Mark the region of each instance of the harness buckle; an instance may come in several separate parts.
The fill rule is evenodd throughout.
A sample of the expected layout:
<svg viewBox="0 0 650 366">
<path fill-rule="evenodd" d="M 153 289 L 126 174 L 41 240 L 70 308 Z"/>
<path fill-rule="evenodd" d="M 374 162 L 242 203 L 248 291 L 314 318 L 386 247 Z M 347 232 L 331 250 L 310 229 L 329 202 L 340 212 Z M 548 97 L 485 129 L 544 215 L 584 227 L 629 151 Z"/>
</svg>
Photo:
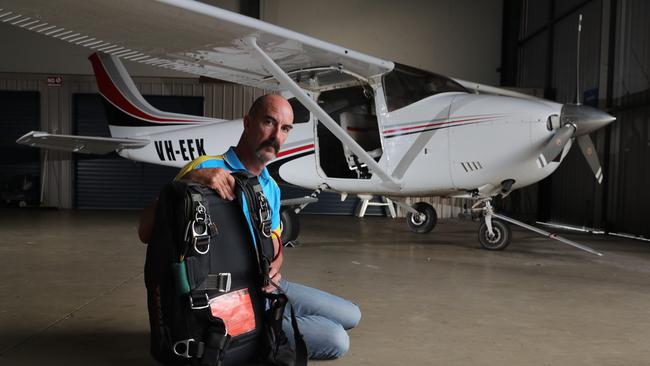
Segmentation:
<svg viewBox="0 0 650 366">
<path fill-rule="evenodd" d="M 204 236 L 208 235 L 208 233 L 209 225 L 205 223 L 204 219 L 196 219 L 192 221 L 191 222 L 192 236 L 195 237 L 200 236 Z"/>
<path fill-rule="evenodd" d="M 198 253 L 202 255 L 206 254 L 209 250 L 210 244 L 210 237 L 208 236 L 200 236 L 198 237 L 193 237 L 192 241 L 194 250 Z M 199 249 L 199 247 L 205 247 L 205 249 Z"/>
<path fill-rule="evenodd" d="M 205 221 L 205 220 L 207 216 L 207 211 L 204 205 L 199 201 L 197 201 L 197 205 L 196 209 L 195 218 L 197 221 Z"/>
<path fill-rule="evenodd" d="M 264 236 L 264 237 L 268 238 L 271 236 L 272 232 L 270 222 L 270 220 L 266 220 L 260 223 L 260 227 L 261 231 Z"/>
<path fill-rule="evenodd" d="M 232 278 L 231 273 L 219 273 L 218 275 L 217 284 L 217 288 L 219 292 L 224 293 L 229 292 L 231 288 L 231 282 Z"/>
<path fill-rule="evenodd" d="M 264 221 L 269 220 L 271 219 L 270 208 L 269 210 L 268 200 L 267 200 L 265 195 L 261 192 L 258 193 L 259 209 L 259 213 L 260 221 Z"/>
<path fill-rule="evenodd" d="M 194 301 L 193 296 L 190 294 L 189 298 L 191 310 L 198 310 L 205 309 L 210 307 L 208 293 L 203 293 L 205 301 L 203 301 L 203 297 L 199 298 L 196 300 L 200 300 L 201 304 L 194 305 Z"/>
<path fill-rule="evenodd" d="M 172 347 L 173 352 L 178 356 L 188 359 L 194 357 L 190 353 L 190 346 L 193 342 L 198 344 L 197 357 L 201 357 L 203 353 L 204 344 L 197 342 L 192 338 L 189 339 L 183 340 L 174 343 Z"/>
</svg>

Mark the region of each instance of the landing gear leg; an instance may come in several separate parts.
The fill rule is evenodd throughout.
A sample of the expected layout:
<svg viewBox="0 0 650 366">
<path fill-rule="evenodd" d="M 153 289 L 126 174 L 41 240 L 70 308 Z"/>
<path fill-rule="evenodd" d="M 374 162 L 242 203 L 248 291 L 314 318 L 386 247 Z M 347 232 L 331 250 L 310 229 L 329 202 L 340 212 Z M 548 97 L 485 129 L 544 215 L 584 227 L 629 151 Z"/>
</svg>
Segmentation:
<svg viewBox="0 0 650 366">
<path fill-rule="evenodd" d="M 511 244 L 512 233 L 508 224 L 501 220 L 494 219 L 495 214 L 491 205 L 491 199 L 486 199 L 478 202 L 474 205 L 473 210 L 481 210 L 483 215 L 483 219 L 479 228 L 478 237 L 480 243 L 483 248 L 489 250 L 502 250 Z M 482 204 L 482 207 L 476 207 Z"/>
</svg>

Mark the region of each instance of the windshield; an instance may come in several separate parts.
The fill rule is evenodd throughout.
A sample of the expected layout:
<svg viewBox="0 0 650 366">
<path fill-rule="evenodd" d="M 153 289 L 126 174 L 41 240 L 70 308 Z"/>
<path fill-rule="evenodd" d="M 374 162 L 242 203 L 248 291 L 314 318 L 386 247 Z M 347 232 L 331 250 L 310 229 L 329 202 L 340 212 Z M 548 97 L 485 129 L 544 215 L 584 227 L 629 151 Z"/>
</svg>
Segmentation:
<svg viewBox="0 0 650 366">
<path fill-rule="evenodd" d="M 449 92 L 467 92 L 467 90 L 459 84 L 447 77 L 404 65 L 399 64 L 395 64 L 395 69 L 383 76 L 383 83 L 388 111 L 395 110 L 411 104 L 430 96 L 440 93 Z"/>
</svg>

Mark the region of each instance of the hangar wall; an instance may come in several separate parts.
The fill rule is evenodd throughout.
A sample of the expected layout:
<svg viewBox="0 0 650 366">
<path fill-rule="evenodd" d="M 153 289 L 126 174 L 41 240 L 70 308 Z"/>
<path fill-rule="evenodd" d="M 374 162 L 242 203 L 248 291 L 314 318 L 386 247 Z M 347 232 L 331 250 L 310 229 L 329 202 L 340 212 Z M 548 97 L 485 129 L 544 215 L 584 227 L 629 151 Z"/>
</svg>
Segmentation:
<svg viewBox="0 0 650 366">
<path fill-rule="evenodd" d="M 518 58 L 517 64 L 504 71 L 504 84 L 545 89 L 545 97 L 562 102 L 575 101 L 576 87 L 576 50 L 578 13 L 584 14 L 580 52 L 580 89 L 583 102 L 606 110 L 617 118 L 616 122 L 591 135 L 604 170 L 603 185 L 598 185 L 580 152 L 574 147 L 554 174 L 538 184 L 515 193 L 512 200 L 506 204 L 512 211 L 536 220 L 554 222 L 650 237 L 650 229 L 645 218 L 645 208 L 650 202 L 650 194 L 646 188 L 650 183 L 649 164 L 650 156 L 650 26 L 647 21 L 650 16 L 650 4 L 642 0 L 585 0 L 560 1 L 506 0 L 505 13 L 518 14 L 518 18 L 504 26 L 504 32 L 516 32 L 518 37 L 503 46 Z"/>
<path fill-rule="evenodd" d="M 445 0 L 429 1 L 405 0 L 397 2 L 389 0 L 340 0 L 318 1 L 282 0 L 266 0 L 260 2 L 260 15 L 262 20 L 378 57 L 383 58 L 454 77 L 498 86 L 500 78 L 501 50 L 502 0 L 473 1 L 469 0 Z"/>
</svg>

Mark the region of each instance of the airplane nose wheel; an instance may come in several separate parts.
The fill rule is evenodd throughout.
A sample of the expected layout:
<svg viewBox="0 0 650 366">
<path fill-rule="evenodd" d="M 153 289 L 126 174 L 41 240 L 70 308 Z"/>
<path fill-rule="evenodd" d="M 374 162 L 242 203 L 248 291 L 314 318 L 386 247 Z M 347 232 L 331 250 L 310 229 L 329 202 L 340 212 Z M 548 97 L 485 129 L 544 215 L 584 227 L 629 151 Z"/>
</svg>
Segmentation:
<svg viewBox="0 0 650 366">
<path fill-rule="evenodd" d="M 484 249 L 491 250 L 502 250 L 509 246 L 511 242 L 512 234 L 511 230 L 508 224 L 501 220 L 494 218 L 495 214 L 491 204 L 491 198 L 487 198 L 485 199 L 481 199 L 473 205 L 472 210 L 475 211 L 479 211 L 483 217 L 479 229 L 478 236 L 479 242 Z"/>
<path fill-rule="evenodd" d="M 434 228 L 437 223 L 437 214 L 434 208 L 430 204 L 423 202 L 418 202 L 411 207 L 417 211 L 418 211 L 418 215 L 411 212 L 407 212 L 407 223 L 410 229 L 415 232 L 422 234 L 430 232 Z"/>
<path fill-rule="evenodd" d="M 482 220 L 479 230 L 478 237 L 480 243 L 482 247 L 488 250 L 504 250 L 511 242 L 512 233 L 509 225 L 500 220 L 493 219 L 491 220 L 492 228 L 492 235 L 489 231 L 485 220 Z"/>
</svg>

